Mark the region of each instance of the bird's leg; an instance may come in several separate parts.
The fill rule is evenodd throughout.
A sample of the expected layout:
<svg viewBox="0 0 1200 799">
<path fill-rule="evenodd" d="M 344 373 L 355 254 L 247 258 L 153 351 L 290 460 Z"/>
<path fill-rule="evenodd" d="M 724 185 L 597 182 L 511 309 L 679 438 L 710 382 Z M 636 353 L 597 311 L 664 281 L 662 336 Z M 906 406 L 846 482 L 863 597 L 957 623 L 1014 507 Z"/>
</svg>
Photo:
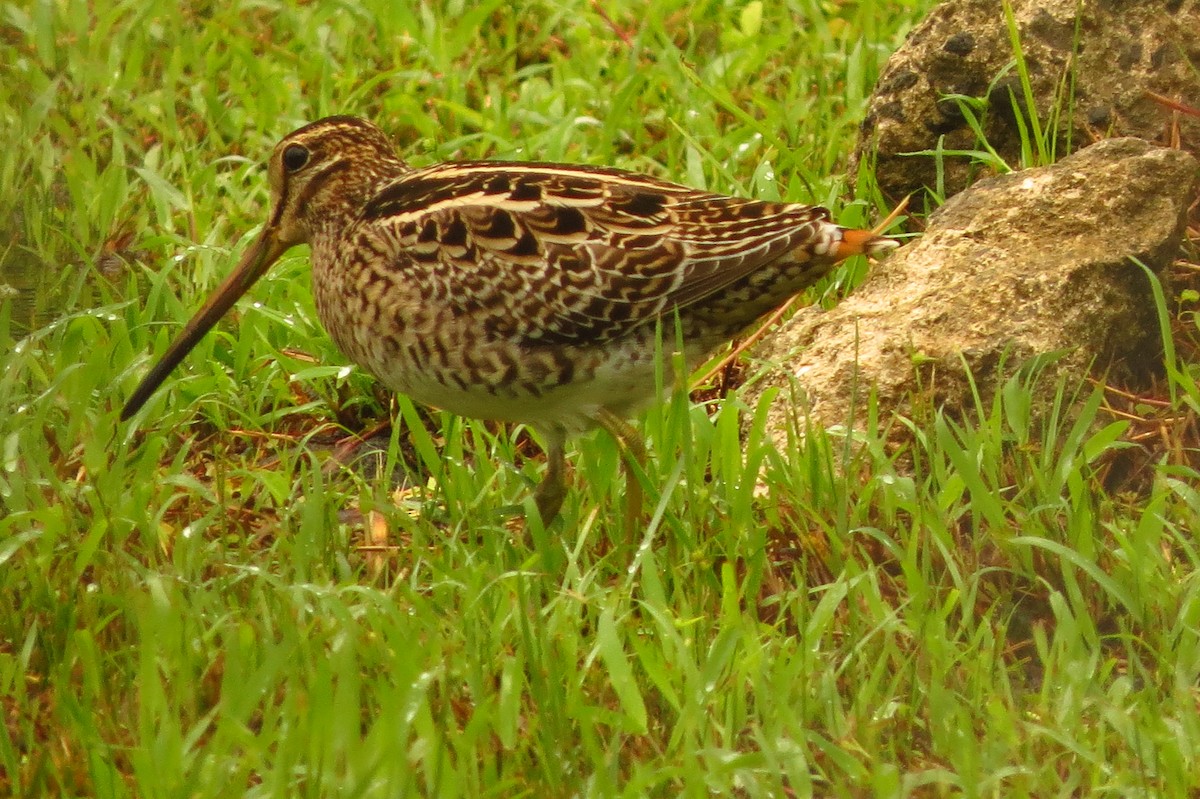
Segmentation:
<svg viewBox="0 0 1200 799">
<path fill-rule="evenodd" d="M 630 541 L 634 539 L 643 509 L 644 498 L 642 486 L 638 475 L 634 468 L 635 464 L 638 471 L 643 471 L 646 458 L 645 446 L 636 429 L 627 422 L 606 409 L 601 408 L 597 413 L 596 420 L 616 441 L 623 457 L 623 468 L 626 479 L 626 502 L 623 527 L 626 539 Z"/>
<path fill-rule="evenodd" d="M 558 515 L 567 491 L 565 476 L 565 437 L 562 433 L 555 431 L 547 435 L 546 451 L 547 455 L 547 468 L 543 478 L 534 491 L 534 499 L 544 528 L 548 526 Z"/>
</svg>

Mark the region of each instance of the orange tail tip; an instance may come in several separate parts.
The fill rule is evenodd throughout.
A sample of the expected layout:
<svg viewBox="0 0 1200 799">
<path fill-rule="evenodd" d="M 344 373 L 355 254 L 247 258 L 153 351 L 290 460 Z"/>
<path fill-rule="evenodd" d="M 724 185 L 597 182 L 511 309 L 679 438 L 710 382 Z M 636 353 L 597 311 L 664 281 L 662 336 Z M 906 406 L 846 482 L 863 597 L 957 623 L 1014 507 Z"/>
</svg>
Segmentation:
<svg viewBox="0 0 1200 799">
<path fill-rule="evenodd" d="M 842 231 L 842 240 L 836 245 L 835 256 L 839 261 L 855 255 L 864 254 L 871 256 L 878 256 L 898 247 L 900 243 L 895 240 L 876 235 L 870 231 L 846 229 Z"/>
</svg>

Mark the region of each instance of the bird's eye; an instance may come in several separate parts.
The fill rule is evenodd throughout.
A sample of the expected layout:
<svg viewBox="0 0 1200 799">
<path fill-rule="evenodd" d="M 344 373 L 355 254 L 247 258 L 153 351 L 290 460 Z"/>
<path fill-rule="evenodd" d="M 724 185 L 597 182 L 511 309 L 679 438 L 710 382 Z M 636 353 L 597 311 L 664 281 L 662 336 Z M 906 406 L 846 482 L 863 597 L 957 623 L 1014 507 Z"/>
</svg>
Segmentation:
<svg viewBox="0 0 1200 799">
<path fill-rule="evenodd" d="M 291 173 L 297 171 L 302 168 L 308 163 L 310 156 L 309 150 L 304 146 L 297 144 L 293 144 L 284 149 L 282 156 L 282 162 L 287 172 Z"/>
</svg>

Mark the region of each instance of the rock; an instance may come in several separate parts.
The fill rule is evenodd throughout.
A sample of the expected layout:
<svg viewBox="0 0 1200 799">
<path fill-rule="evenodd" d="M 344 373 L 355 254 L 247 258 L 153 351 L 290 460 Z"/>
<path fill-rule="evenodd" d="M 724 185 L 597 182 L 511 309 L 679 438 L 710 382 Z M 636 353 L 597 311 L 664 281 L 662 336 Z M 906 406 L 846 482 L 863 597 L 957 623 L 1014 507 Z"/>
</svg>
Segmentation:
<svg viewBox="0 0 1200 799">
<path fill-rule="evenodd" d="M 1164 141 L 1174 115 L 1147 92 L 1194 106 L 1200 98 L 1200 3 L 1195 0 L 1132 0 L 1080 3 L 1075 0 L 1013 0 L 1013 9 L 1040 121 L 1046 126 L 1057 95 L 1064 112 L 1056 127 L 1060 131 L 1059 157 L 1066 153 L 1068 140 L 1076 150 L 1103 137 L 1131 136 Z M 990 99 L 984 130 L 989 142 L 1012 168 L 1020 167 L 1020 138 L 1016 120 L 1025 105 L 1017 70 L 1003 71 L 1015 59 L 1004 14 L 996 0 L 949 0 L 937 6 L 889 60 L 870 99 L 854 161 L 876 155 L 875 169 L 881 189 L 893 200 L 937 184 L 937 163 L 932 156 L 906 156 L 901 154 L 935 149 L 943 136 L 943 149 L 979 150 L 979 144 L 950 93 Z M 944 157 L 944 196 L 952 195 L 970 183 L 976 169 L 965 156 Z M 1178 120 L 1184 148 L 1200 154 L 1200 118 L 1183 114 Z"/>
<path fill-rule="evenodd" d="M 778 445 L 786 442 L 791 414 L 798 411 L 822 426 L 863 422 L 868 391 L 876 390 L 881 419 L 889 419 L 891 411 L 910 412 L 909 399 L 919 387 L 950 411 L 973 404 L 964 362 L 986 398 L 999 378 L 1000 365 L 1011 369 L 1035 355 L 1069 350 L 1053 367 L 1061 372 L 1082 377 L 1092 368 L 1133 374 L 1160 360 L 1161 344 L 1154 300 L 1146 273 L 1129 259 L 1137 258 L 1158 275 L 1173 261 L 1181 243 L 1188 204 L 1195 198 L 1198 162 L 1182 151 L 1156 147 L 1136 138 L 1101 141 L 1053 165 L 983 180 L 958 195 L 930 217 L 925 235 L 875 266 L 859 290 L 829 312 L 809 307 L 796 315 L 758 348 L 757 356 L 780 365 L 762 381 L 743 390 L 752 405 L 769 386 L 797 387 L 801 405 L 780 401 L 771 409 L 768 428 Z"/>
</svg>

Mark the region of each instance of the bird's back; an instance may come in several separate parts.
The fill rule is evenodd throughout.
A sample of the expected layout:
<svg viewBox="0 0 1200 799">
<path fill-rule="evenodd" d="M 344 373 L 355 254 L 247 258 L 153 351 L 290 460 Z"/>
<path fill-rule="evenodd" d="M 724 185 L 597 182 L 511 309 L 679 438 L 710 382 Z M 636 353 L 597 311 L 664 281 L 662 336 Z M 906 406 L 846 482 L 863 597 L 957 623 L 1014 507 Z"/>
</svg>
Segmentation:
<svg viewBox="0 0 1200 799">
<path fill-rule="evenodd" d="M 826 273 L 842 254 L 843 232 L 820 207 L 733 198 L 692 189 L 621 170 L 538 163 L 469 162 L 442 164 L 409 172 L 381 184 L 348 227 L 313 239 L 314 289 L 323 321 L 345 353 L 399 391 L 464 415 L 526 422 L 589 415 L 597 406 L 622 411 L 654 393 L 655 322 L 679 318 L 693 361 Z"/>
</svg>

